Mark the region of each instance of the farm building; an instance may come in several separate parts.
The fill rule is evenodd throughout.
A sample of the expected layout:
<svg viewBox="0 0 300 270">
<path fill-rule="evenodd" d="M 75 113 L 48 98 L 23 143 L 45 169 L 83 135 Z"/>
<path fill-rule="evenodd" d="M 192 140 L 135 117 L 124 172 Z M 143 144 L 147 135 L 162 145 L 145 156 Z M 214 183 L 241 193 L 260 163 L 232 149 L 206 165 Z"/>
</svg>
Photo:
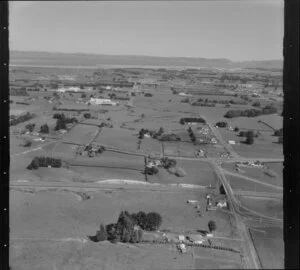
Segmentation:
<svg viewBox="0 0 300 270">
<path fill-rule="evenodd" d="M 57 92 L 61 92 L 61 93 L 70 91 L 75 92 L 79 92 L 82 90 L 78 87 L 69 87 L 67 88 L 64 87 L 57 89 Z"/>
<path fill-rule="evenodd" d="M 113 106 L 117 105 L 117 102 L 114 102 L 109 99 L 92 98 L 91 98 L 89 102 L 90 103 L 94 105 L 109 105 Z"/>
<path fill-rule="evenodd" d="M 230 140 L 229 139 L 228 144 L 234 145 L 235 143 L 235 141 L 234 140 Z"/>
</svg>

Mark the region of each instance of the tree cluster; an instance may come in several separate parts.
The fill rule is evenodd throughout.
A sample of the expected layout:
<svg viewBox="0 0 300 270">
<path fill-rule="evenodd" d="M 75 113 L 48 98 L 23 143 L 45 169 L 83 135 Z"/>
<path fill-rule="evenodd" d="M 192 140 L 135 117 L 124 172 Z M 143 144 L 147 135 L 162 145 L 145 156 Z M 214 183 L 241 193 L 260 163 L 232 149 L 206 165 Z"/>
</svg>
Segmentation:
<svg viewBox="0 0 300 270">
<path fill-rule="evenodd" d="M 189 117 L 187 118 L 181 118 L 180 121 L 181 124 L 190 123 L 206 123 L 206 121 L 202 118 L 198 117 L 200 118 L 195 118 Z"/>
<path fill-rule="evenodd" d="M 163 168 L 168 169 L 172 167 L 175 167 L 177 163 L 175 159 L 171 159 L 167 157 L 165 157 L 161 159 L 161 164 Z"/>
<path fill-rule="evenodd" d="M 155 166 L 149 167 L 146 166 L 144 172 L 145 174 L 149 175 L 153 175 L 157 174 L 159 170 Z"/>
<path fill-rule="evenodd" d="M 196 138 L 194 133 L 191 127 L 189 127 L 188 130 L 189 135 L 192 142 L 195 143 L 196 142 Z"/>
<path fill-rule="evenodd" d="M 163 127 L 160 127 L 158 131 L 155 131 L 142 128 L 139 132 L 138 138 L 141 139 L 143 139 L 145 134 L 149 134 L 152 138 L 157 139 L 164 133 L 164 131 Z"/>
<path fill-rule="evenodd" d="M 154 95 L 150 93 L 145 93 L 144 96 L 147 97 L 152 97 Z"/>
<path fill-rule="evenodd" d="M 84 118 L 87 119 L 91 118 L 91 114 L 89 113 L 84 113 Z"/>
<path fill-rule="evenodd" d="M 217 227 L 215 221 L 212 221 L 212 220 L 208 222 L 208 227 L 210 232 L 215 231 Z"/>
<path fill-rule="evenodd" d="M 50 157 L 34 157 L 30 164 L 27 167 L 27 169 L 32 170 L 37 169 L 40 167 L 45 167 L 52 166 L 50 167 L 60 168 L 62 164 L 60 159 L 58 159 Z"/>
<path fill-rule="evenodd" d="M 143 239 L 143 230 L 147 230 L 152 231 L 157 230 L 160 226 L 162 222 L 162 218 L 159 214 L 154 212 L 146 213 L 141 211 L 137 213 L 130 214 L 129 212 L 125 211 L 121 211 L 120 215 L 119 215 L 117 223 L 112 223 L 105 226 L 102 223 L 100 226 L 100 230 L 96 234 L 95 239 L 97 242 L 107 240 L 114 242 L 121 242 L 128 243 L 126 242 L 135 243 L 140 243 Z"/>
<path fill-rule="evenodd" d="M 49 126 L 46 124 L 45 124 L 41 126 L 40 129 L 40 133 L 48 134 L 49 132 Z"/>
<path fill-rule="evenodd" d="M 228 125 L 228 123 L 223 121 L 219 122 L 218 123 L 217 121 L 216 126 L 222 128 L 226 128 Z"/>
<path fill-rule="evenodd" d="M 226 113 L 224 116 L 226 118 L 245 117 L 255 117 L 257 116 L 270 114 L 277 113 L 277 109 L 273 106 L 272 105 L 268 105 L 263 108 L 264 109 L 259 110 L 255 109 L 239 110 L 231 110 L 227 112 Z"/>
<path fill-rule="evenodd" d="M 35 115 L 28 112 L 24 115 L 18 116 L 11 116 L 10 122 L 10 126 L 13 126 L 18 124 L 29 120 L 35 117 Z"/>
<path fill-rule="evenodd" d="M 29 103 L 23 102 L 16 102 L 16 104 L 23 105 L 31 105 Z"/>
<path fill-rule="evenodd" d="M 274 135 L 275 136 L 279 137 L 282 136 L 283 136 L 283 128 L 277 130 L 275 130 Z"/>
<path fill-rule="evenodd" d="M 57 121 L 56 123 L 55 130 L 67 129 L 66 128 L 68 127 L 65 125 L 72 123 L 72 124 L 74 123 L 78 123 L 78 121 L 75 117 L 69 118 L 64 116 L 66 115 L 62 114 L 64 113 L 60 114 L 57 113 L 53 115 L 53 118 L 58 120 Z"/>
<path fill-rule="evenodd" d="M 254 107 L 260 107 L 261 105 L 259 101 L 255 101 L 252 105 Z"/>
<path fill-rule="evenodd" d="M 34 129 L 36 125 L 37 124 L 31 123 L 27 124 L 25 127 L 29 132 L 33 132 Z"/>
</svg>

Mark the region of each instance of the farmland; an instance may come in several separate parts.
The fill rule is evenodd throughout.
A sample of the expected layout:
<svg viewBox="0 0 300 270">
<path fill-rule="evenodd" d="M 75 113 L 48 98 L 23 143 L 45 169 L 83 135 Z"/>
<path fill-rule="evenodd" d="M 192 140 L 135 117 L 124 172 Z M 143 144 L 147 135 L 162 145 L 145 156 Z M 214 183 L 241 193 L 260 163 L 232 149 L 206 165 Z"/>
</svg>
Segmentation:
<svg viewBox="0 0 300 270">
<path fill-rule="evenodd" d="M 254 266 L 255 257 L 247 252 L 247 247 L 254 244 L 261 261 L 272 256 L 261 241 L 260 235 L 254 235 L 252 240 L 243 235 L 240 230 L 242 221 L 235 218 L 238 214 L 230 204 L 229 196 L 235 196 L 242 206 L 262 215 L 282 219 L 282 202 L 278 199 L 266 197 L 250 197 L 251 193 L 280 194 L 282 185 L 282 161 L 266 162 L 264 168 L 242 167 L 239 172 L 230 158 L 282 159 L 282 146 L 273 132 L 282 127 L 280 110 L 276 114 L 253 117 L 224 118 L 226 111 L 251 109 L 254 101 L 261 100 L 261 106 L 270 105 L 269 98 L 275 98 L 274 87 L 266 97 L 252 97 L 251 90 L 239 87 L 240 81 L 234 81 L 235 88 L 219 83 L 226 72 L 213 69 L 197 69 L 192 72 L 184 69 L 124 68 L 68 68 L 22 67 L 12 68 L 11 83 L 29 95 L 17 96 L 18 91 L 12 92 L 10 114 L 17 116 L 29 112 L 35 114 L 34 118 L 11 127 L 10 149 L 11 161 L 10 169 L 11 241 L 11 264 L 14 269 L 78 269 L 84 267 L 90 269 L 179 269 L 228 268 L 237 269 L 245 267 L 245 259 L 250 266 Z M 99 228 L 100 223 L 107 224 L 117 221 L 120 212 L 125 210 L 131 213 L 142 211 L 159 213 L 162 219 L 160 228 L 152 232 L 144 231 L 144 239 L 161 239 L 164 231 L 179 239 L 179 234 L 206 234 L 210 220 L 217 224 L 209 243 L 225 249 L 197 247 L 189 247 L 186 254 L 180 254 L 174 242 L 167 245 L 101 242 L 96 244 L 89 239 Z M 31 170 L 26 168 L 35 157 L 58 158 L 63 164 L 57 168 L 44 165 Z M 251 145 L 245 143 L 246 138 L 239 136 L 239 131 L 252 131 L 259 132 Z M 221 194 L 220 187 L 226 181 L 234 193 Z M 221 121 L 227 122 L 228 128 L 215 128 L 215 124 Z M 40 134 L 40 127 L 46 123 L 49 129 Z M 242 70 L 251 79 L 257 78 L 250 72 Z M 280 109 L 282 101 L 271 101 Z M 258 81 L 254 86 L 262 91 L 263 87 Z M 202 107 L 191 103 L 201 99 Z M 91 98 L 95 98 L 99 104 L 91 104 Z M 34 130 L 29 130 L 28 124 L 35 124 Z M 234 140 L 236 144 L 227 147 L 230 140 Z M 269 80 L 277 78 L 267 72 Z M 208 194 L 214 198 L 213 203 L 208 200 Z M 251 96 L 251 101 L 246 101 L 245 95 Z M 192 122 L 181 122 L 182 117 Z M 227 247 L 238 251 L 234 252 L 226 250 Z M 264 267 L 273 266 L 263 262 Z"/>
</svg>

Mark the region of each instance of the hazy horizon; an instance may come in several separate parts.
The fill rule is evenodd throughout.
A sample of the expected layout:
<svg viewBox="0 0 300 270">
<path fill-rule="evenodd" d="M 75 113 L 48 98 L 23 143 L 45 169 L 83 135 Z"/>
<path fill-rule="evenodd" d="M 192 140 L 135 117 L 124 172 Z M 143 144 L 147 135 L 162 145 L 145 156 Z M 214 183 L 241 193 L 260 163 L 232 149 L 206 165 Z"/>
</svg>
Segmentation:
<svg viewBox="0 0 300 270">
<path fill-rule="evenodd" d="M 249 62 L 278 61 L 283 61 L 283 59 L 263 59 L 247 60 L 235 61 L 231 59 L 222 57 L 220 58 L 216 58 L 196 57 L 176 56 L 166 56 L 148 55 L 144 55 L 124 54 L 106 54 L 98 53 L 78 52 L 66 52 L 52 51 L 24 50 L 10 50 L 10 52 L 38 53 L 60 54 L 65 54 L 86 55 L 93 55 L 102 56 L 123 57 L 143 57 L 164 58 L 179 58 L 196 59 L 217 60 L 228 60 L 235 63 L 242 62 Z"/>
<path fill-rule="evenodd" d="M 44 1 L 10 2 L 10 23 L 9 30 L 10 47 L 11 51 L 88 54 L 116 56 L 175 57 L 217 59 L 228 59 L 234 62 L 279 60 L 283 60 L 283 1 L 278 0 L 242 1 L 224 1 L 199 1 L 171 2 L 158 1 L 150 2 L 146 1 L 136 2 L 101 2 L 90 1 L 78 2 L 54 2 Z"/>
</svg>

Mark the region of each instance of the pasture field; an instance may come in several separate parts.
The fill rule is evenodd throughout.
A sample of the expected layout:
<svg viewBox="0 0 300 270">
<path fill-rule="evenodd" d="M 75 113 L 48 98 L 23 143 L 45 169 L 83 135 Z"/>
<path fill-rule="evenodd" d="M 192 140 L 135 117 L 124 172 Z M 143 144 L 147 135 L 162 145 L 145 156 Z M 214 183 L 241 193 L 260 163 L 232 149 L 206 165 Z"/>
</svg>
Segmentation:
<svg viewBox="0 0 300 270">
<path fill-rule="evenodd" d="M 122 149 L 126 149 L 132 151 L 136 151 L 137 149 L 138 138 L 135 132 L 126 129 L 118 128 L 102 128 L 101 132 L 100 133 L 97 137 L 95 141 L 95 143 L 101 144 L 105 146 L 109 146 Z"/>
<path fill-rule="evenodd" d="M 58 143 L 53 147 L 52 151 L 53 153 L 53 157 L 59 158 L 63 160 L 67 160 L 75 158 L 76 152 L 78 146 L 77 145 L 73 145 L 64 143 Z"/>
<path fill-rule="evenodd" d="M 281 166 L 279 165 L 283 163 L 281 163 L 277 166 L 272 163 L 268 163 L 268 168 L 275 173 L 276 173 L 276 176 L 272 177 L 268 176 L 265 172 L 269 169 L 263 168 L 242 167 L 240 167 L 240 171 L 236 171 L 235 169 L 235 165 L 231 163 L 226 163 L 222 164 L 223 168 L 229 171 L 234 173 L 238 173 L 245 176 L 256 179 L 262 182 L 278 186 L 282 186 L 283 185 L 283 181 L 282 170 L 280 173 L 280 167 L 282 168 L 282 164 Z M 273 168 L 273 167 L 277 169 L 277 171 L 271 169 Z"/>
<path fill-rule="evenodd" d="M 91 167 L 86 165 L 84 166 L 77 165 L 75 166 L 73 165 L 69 167 L 75 175 L 73 178 L 73 182 L 83 182 L 92 183 L 100 181 L 108 180 L 113 179 L 117 179 L 132 180 L 145 182 L 145 176 L 142 170 L 138 170 L 130 168 L 125 168 L 111 167 L 103 166 Z"/>
<path fill-rule="evenodd" d="M 170 173 L 163 168 L 159 168 L 159 172 L 155 175 L 148 175 L 147 177 L 149 182 L 153 183 L 168 184 L 188 184 L 204 186 L 210 186 L 215 187 L 218 180 L 217 176 L 214 171 L 210 164 L 206 162 L 196 161 L 177 160 L 177 167 L 183 168 L 187 175 L 183 177 L 178 177 L 175 175 Z"/>
<path fill-rule="evenodd" d="M 218 180 L 218 178 L 214 171 L 214 169 L 208 162 L 194 161 L 181 160 L 177 160 L 177 166 L 183 168 L 187 174 L 185 177 L 179 177 L 181 183 L 194 184 L 196 185 L 209 186 L 215 187 Z"/>
<path fill-rule="evenodd" d="M 272 114 L 270 115 L 264 115 L 259 117 L 259 121 L 260 120 L 266 123 L 272 127 L 273 127 L 273 129 L 277 130 L 283 127 L 283 117 L 277 114 Z"/>
<path fill-rule="evenodd" d="M 161 142 L 157 140 L 150 138 L 145 138 L 141 140 L 140 150 L 141 149 L 143 151 L 148 151 L 152 152 L 161 153 L 162 151 L 162 149 Z"/>
<path fill-rule="evenodd" d="M 242 196 L 238 198 L 244 206 L 250 209 L 260 213 L 267 216 L 279 218 L 283 218 L 283 203 L 282 199 L 268 198 L 251 197 L 246 196 Z"/>
<path fill-rule="evenodd" d="M 272 141 L 262 141 L 255 140 L 254 144 L 252 145 L 247 145 L 242 143 L 238 145 L 234 145 L 232 146 L 234 150 L 235 151 L 240 155 L 243 157 L 254 158 L 279 158 L 283 157 L 283 150 L 282 145 L 276 143 L 276 140 Z"/>
<path fill-rule="evenodd" d="M 170 142 L 166 141 L 168 142 L 162 142 L 163 147 L 165 156 L 166 155 L 174 156 L 191 157 L 195 157 L 195 153 L 196 151 L 204 148 L 203 145 L 197 144 L 198 145 L 193 145 L 193 143 L 189 142 Z"/>
<path fill-rule="evenodd" d="M 96 243 L 90 242 L 83 243 L 79 240 L 52 241 L 50 240 L 30 241 L 12 240 L 10 244 L 10 264 L 12 268 L 17 270 L 66 269 L 79 269 L 102 270 L 112 269 L 117 270 L 142 270 L 165 269 L 193 269 L 193 260 L 191 255 L 180 255 L 175 248 L 157 245 L 148 245 L 112 244 L 109 242 Z"/>
<path fill-rule="evenodd" d="M 94 126 L 84 125 L 78 124 L 72 128 L 64 137 L 64 141 L 80 144 L 85 144 L 89 143 L 91 139 L 95 136 L 96 132 L 100 129 L 98 127 Z"/>
<path fill-rule="evenodd" d="M 210 249 L 203 248 L 199 247 L 195 247 L 193 248 L 194 256 L 194 265 L 195 269 L 242 269 L 242 263 L 239 254 L 234 253 L 225 251 Z"/>
<path fill-rule="evenodd" d="M 144 168 L 144 157 L 142 156 L 133 155 L 113 152 L 111 151 L 105 151 L 101 154 L 97 155 L 97 156 L 92 158 L 80 156 L 78 155 L 75 160 L 70 163 L 70 165 L 74 165 L 91 166 L 91 167 L 96 166 L 106 167 L 125 168 L 136 170 L 143 170 Z"/>
<path fill-rule="evenodd" d="M 259 257 L 263 268 L 266 269 L 284 269 L 284 249 L 283 232 L 281 228 L 275 227 L 270 227 L 264 228 L 258 228 L 263 231 L 250 229 L 250 234 Z"/>
<path fill-rule="evenodd" d="M 283 177 L 283 163 L 267 163 L 265 164 L 267 167 L 268 168 L 276 173 L 281 177 Z"/>
<path fill-rule="evenodd" d="M 27 238 L 66 238 L 70 237 L 83 238 L 89 235 L 93 235 L 99 227 L 100 223 L 108 224 L 116 221 L 121 210 L 126 210 L 131 213 L 140 211 L 151 212 L 157 212 L 161 214 L 163 221 L 160 229 L 169 229 L 173 232 L 207 230 L 207 225 L 209 220 L 214 219 L 218 225 L 217 233 L 230 238 L 233 233 L 229 225 L 230 216 L 226 214 L 213 212 L 205 210 L 206 203 L 205 194 L 197 192 L 174 192 L 132 191 L 121 190 L 117 191 L 87 191 L 84 193 L 92 197 L 87 200 L 79 200 L 75 193 L 59 190 L 36 190 L 32 192 L 22 191 L 11 189 L 10 194 L 11 219 L 10 222 L 11 233 L 14 237 Z M 194 206 L 186 202 L 191 199 L 198 200 L 201 208 L 202 218 L 197 214 Z"/>
<path fill-rule="evenodd" d="M 240 177 L 230 175 L 226 175 L 226 177 L 229 181 L 232 189 L 235 191 L 239 191 L 266 192 L 277 193 L 282 191 L 272 188 L 272 187 L 259 184 L 245 179 Z"/>
</svg>

